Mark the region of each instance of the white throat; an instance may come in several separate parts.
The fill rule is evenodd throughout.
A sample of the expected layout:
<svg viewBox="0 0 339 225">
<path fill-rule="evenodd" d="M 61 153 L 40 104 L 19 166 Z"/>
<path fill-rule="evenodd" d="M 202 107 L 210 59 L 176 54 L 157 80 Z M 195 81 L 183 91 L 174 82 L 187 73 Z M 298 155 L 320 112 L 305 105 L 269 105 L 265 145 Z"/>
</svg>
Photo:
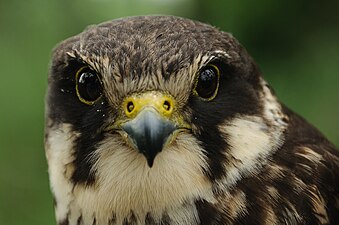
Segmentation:
<svg viewBox="0 0 339 225">
<path fill-rule="evenodd" d="M 71 173 L 74 168 L 68 168 L 65 159 L 72 159 L 71 153 L 73 137 L 71 127 L 67 125 L 62 126 L 63 131 L 55 130 L 50 136 L 49 147 L 47 151 L 52 190 L 58 203 L 56 207 L 57 220 L 62 221 L 66 216 L 71 217 L 70 224 L 75 224 L 79 217 L 84 221 L 92 221 L 95 216 L 97 224 L 107 224 L 107 217 L 114 217 L 116 224 L 122 224 L 123 220 L 130 217 L 132 212 L 139 224 L 144 224 L 146 215 L 150 213 L 155 221 L 160 221 L 164 215 L 168 216 L 173 224 L 187 224 L 188 220 L 192 224 L 196 224 L 199 220 L 193 201 L 203 199 L 209 202 L 215 202 L 212 190 L 212 185 L 202 170 L 207 168 L 206 158 L 201 148 L 191 134 L 184 133 L 179 134 L 174 143 L 157 155 L 153 167 L 149 168 L 143 155 L 123 144 L 121 138 L 108 135 L 91 156 L 95 161 L 93 169 L 96 173 L 97 180 L 93 186 L 73 185 L 67 175 Z M 67 152 L 64 148 L 69 148 Z"/>
</svg>

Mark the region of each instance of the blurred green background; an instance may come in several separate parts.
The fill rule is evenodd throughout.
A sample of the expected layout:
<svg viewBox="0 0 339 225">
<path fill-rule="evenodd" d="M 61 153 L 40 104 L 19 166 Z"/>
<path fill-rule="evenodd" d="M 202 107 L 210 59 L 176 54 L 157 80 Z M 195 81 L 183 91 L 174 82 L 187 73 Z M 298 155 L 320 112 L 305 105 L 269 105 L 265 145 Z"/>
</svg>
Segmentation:
<svg viewBox="0 0 339 225">
<path fill-rule="evenodd" d="M 43 146 L 44 98 L 51 50 L 58 42 L 81 31 L 88 25 L 119 17 L 146 14 L 170 14 L 197 19 L 214 25 L 233 34 L 247 49 L 259 64 L 266 79 L 272 84 L 281 100 L 316 126 L 332 141 L 338 146 L 339 142 L 339 20 L 339 1 L 306 1 L 265 0 L 261 1 L 211 0 L 58 0 L 0 0 L 0 69 L 1 73 L 0 94 L 0 225 L 40 225 L 55 224 L 51 196 L 49 191 L 47 171 Z"/>
</svg>

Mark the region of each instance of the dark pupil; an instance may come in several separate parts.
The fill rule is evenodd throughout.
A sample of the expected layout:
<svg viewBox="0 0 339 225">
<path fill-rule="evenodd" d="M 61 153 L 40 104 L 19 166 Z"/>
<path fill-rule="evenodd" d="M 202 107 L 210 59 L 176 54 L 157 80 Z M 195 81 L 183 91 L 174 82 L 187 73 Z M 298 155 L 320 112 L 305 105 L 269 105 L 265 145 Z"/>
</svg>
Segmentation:
<svg viewBox="0 0 339 225">
<path fill-rule="evenodd" d="M 197 85 L 196 90 L 199 96 L 203 98 L 209 98 L 213 96 L 215 91 L 217 87 L 217 82 L 218 82 L 216 73 L 214 69 L 212 68 L 207 68 L 200 72 L 200 76 L 199 76 Z"/>
<path fill-rule="evenodd" d="M 78 89 L 79 93 L 84 100 L 89 101 L 94 101 L 100 97 L 101 93 L 101 85 L 97 76 L 97 75 L 92 72 L 88 71 L 87 72 L 83 72 L 80 77 L 78 83 Z"/>
</svg>

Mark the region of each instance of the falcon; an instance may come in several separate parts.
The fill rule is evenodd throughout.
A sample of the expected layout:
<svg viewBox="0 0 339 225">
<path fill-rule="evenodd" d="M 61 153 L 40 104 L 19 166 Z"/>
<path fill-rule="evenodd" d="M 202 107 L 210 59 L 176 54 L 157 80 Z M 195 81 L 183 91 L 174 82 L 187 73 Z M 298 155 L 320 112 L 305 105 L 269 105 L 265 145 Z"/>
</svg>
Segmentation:
<svg viewBox="0 0 339 225">
<path fill-rule="evenodd" d="M 256 63 L 232 35 L 209 25 L 187 19 L 169 16 L 140 16 L 113 20 L 88 28 L 83 32 L 62 42 L 54 49 L 49 76 L 46 105 L 45 144 L 51 190 L 54 198 L 56 219 L 59 225 L 242 225 L 249 224 L 272 225 L 298 225 L 339 224 L 339 154 L 337 149 L 315 128 L 281 103 L 263 77 Z"/>
</svg>

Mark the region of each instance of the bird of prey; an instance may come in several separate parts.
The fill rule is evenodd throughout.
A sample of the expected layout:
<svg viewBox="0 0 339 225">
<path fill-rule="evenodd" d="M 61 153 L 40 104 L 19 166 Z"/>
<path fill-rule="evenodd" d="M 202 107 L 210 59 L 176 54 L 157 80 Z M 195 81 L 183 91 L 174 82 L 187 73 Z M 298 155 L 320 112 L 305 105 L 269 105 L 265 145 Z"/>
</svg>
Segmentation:
<svg viewBox="0 0 339 225">
<path fill-rule="evenodd" d="M 50 184 L 55 204 L 56 221 L 60 225 L 243 225 L 249 224 L 272 225 L 298 225 L 339 224 L 339 151 L 319 131 L 280 102 L 261 74 L 255 62 L 233 36 L 209 25 L 187 19 L 169 16 L 140 16 L 118 19 L 89 27 L 83 32 L 60 43 L 54 50 L 50 69 L 46 107 L 45 146 L 49 170 Z"/>
</svg>

